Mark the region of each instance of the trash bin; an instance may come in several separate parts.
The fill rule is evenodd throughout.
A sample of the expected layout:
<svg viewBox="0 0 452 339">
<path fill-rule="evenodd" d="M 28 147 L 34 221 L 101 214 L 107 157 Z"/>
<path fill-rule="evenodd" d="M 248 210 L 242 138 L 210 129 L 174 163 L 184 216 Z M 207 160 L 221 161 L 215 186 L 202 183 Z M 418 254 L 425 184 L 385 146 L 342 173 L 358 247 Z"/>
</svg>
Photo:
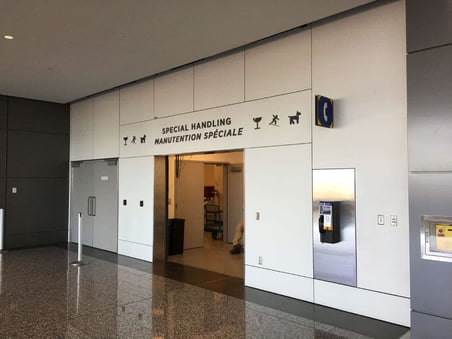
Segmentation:
<svg viewBox="0 0 452 339">
<path fill-rule="evenodd" d="M 183 253 L 184 239 L 184 225 L 185 219 L 180 219 L 174 218 L 176 219 L 168 219 L 167 222 L 167 255 L 174 255 Z"/>
</svg>

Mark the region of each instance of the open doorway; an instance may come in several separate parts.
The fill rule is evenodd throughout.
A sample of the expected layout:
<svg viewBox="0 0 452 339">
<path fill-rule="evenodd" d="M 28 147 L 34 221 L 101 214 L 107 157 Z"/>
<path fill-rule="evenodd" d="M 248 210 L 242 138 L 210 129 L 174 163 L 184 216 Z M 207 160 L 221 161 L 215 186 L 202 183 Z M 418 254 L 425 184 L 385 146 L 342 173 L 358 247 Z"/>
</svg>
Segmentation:
<svg viewBox="0 0 452 339">
<path fill-rule="evenodd" d="M 173 262 L 242 278 L 244 267 L 243 251 L 234 255 L 230 254 L 236 227 L 243 219 L 244 194 L 243 189 L 243 151 L 236 151 L 232 152 L 221 152 L 185 155 L 181 156 L 168 156 L 168 219 L 184 219 L 183 250 L 181 254 L 168 255 L 167 260 Z"/>
</svg>

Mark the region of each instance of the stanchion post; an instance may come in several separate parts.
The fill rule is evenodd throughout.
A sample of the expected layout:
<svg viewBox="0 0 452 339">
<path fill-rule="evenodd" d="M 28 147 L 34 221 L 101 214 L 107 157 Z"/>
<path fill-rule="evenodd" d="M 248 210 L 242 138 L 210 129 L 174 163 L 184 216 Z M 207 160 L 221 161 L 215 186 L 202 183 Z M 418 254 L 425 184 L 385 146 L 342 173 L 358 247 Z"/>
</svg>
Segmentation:
<svg viewBox="0 0 452 339">
<path fill-rule="evenodd" d="M 0 253 L 3 249 L 3 226 L 4 214 L 3 209 L 0 209 Z"/>
<path fill-rule="evenodd" d="M 0 254 L 3 253 L 7 252 L 6 250 L 5 252 L 3 245 L 4 247 L 4 209 L 0 209 Z"/>
<path fill-rule="evenodd" d="M 78 252 L 77 261 L 71 262 L 70 265 L 73 266 L 81 266 L 86 264 L 86 263 L 82 261 L 82 213 L 78 213 Z"/>
<path fill-rule="evenodd" d="M 78 213 L 78 260 L 76 261 L 81 262 L 82 260 L 82 236 L 81 238 L 82 230 L 82 226 L 81 228 L 82 222 L 82 213 Z"/>
</svg>

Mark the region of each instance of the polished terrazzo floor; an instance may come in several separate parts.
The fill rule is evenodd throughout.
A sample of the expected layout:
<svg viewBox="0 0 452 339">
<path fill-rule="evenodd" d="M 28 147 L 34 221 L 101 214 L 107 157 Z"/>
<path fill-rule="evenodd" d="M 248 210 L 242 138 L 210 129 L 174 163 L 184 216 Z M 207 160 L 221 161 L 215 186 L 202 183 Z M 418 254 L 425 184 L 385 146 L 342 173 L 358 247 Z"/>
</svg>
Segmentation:
<svg viewBox="0 0 452 339">
<path fill-rule="evenodd" d="M 324 308 L 317 308 L 310 304 L 243 287 L 243 281 L 223 275 L 164 262 L 152 264 L 96 250 L 87 250 L 83 260 L 89 263 L 81 267 L 72 267 L 68 264 L 76 259 L 76 253 L 70 248 L 62 246 L 17 250 L 0 255 L 0 338 L 7 338 L 187 338 L 363 338 L 370 337 L 397 338 L 408 330 L 400 327 Z M 340 322 L 352 325 L 355 331 L 339 326 Z M 329 322 L 320 322 L 318 316 L 324 316 Z"/>
<path fill-rule="evenodd" d="M 205 231 L 204 238 L 203 247 L 184 250 L 182 254 L 168 256 L 168 261 L 194 267 L 200 268 L 211 271 L 216 272 L 235 277 L 242 278 L 244 277 L 244 252 L 232 255 L 229 252 L 233 245 L 219 239 L 212 239 L 211 233 Z"/>
</svg>

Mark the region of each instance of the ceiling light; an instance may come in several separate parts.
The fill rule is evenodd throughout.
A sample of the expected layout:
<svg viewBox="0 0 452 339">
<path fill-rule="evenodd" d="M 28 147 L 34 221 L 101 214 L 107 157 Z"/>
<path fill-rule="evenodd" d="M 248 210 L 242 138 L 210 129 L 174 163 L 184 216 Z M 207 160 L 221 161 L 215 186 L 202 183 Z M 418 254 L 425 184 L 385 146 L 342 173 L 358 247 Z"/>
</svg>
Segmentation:
<svg viewBox="0 0 452 339">
<path fill-rule="evenodd" d="M 4 35 L 4 38 L 8 40 L 12 40 L 15 38 L 11 35 Z"/>
</svg>

